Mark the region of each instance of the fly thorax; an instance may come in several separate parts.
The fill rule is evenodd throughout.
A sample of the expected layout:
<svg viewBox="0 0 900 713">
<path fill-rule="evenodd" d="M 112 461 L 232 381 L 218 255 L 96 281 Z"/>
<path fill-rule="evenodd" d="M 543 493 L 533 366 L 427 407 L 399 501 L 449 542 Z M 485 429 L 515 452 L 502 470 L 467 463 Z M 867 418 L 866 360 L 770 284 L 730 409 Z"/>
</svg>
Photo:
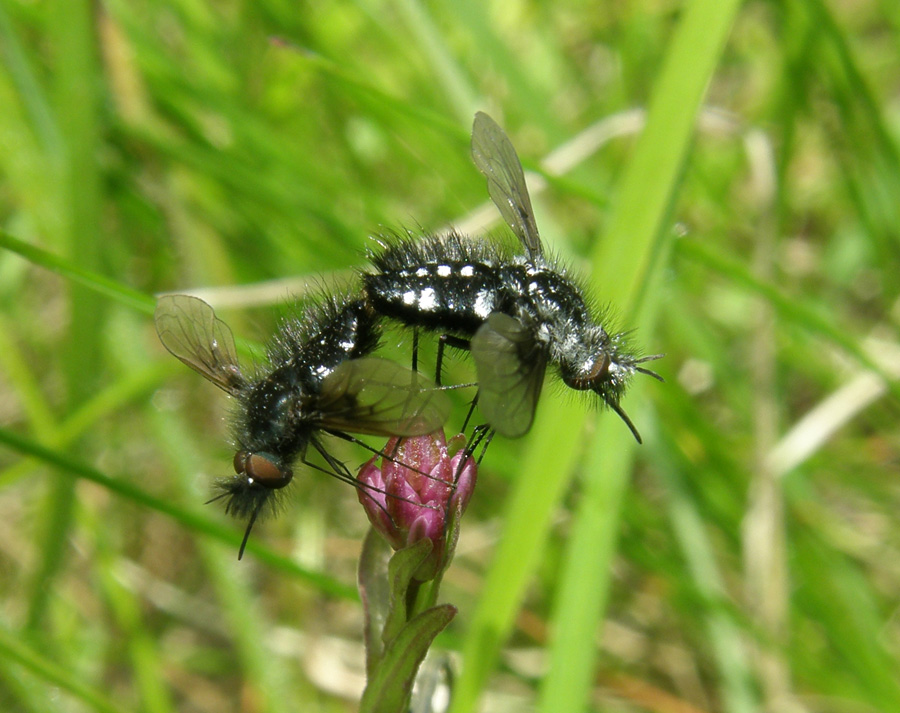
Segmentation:
<svg viewBox="0 0 900 713">
<path fill-rule="evenodd" d="M 571 325 L 589 323 L 587 309 L 577 287 L 557 271 L 538 268 L 529 268 L 526 273 L 527 280 L 524 293 L 537 321 L 552 324 L 558 331 L 567 329 Z"/>
<path fill-rule="evenodd" d="M 295 369 L 279 369 L 255 385 L 244 400 L 243 418 L 239 418 L 237 439 L 244 449 L 253 452 L 268 452 L 289 460 L 302 446 L 307 436 L 302 427 L 302 416 L 305 411 L 303 395 L 309 392 L 298 384 Z"/>
</svg>

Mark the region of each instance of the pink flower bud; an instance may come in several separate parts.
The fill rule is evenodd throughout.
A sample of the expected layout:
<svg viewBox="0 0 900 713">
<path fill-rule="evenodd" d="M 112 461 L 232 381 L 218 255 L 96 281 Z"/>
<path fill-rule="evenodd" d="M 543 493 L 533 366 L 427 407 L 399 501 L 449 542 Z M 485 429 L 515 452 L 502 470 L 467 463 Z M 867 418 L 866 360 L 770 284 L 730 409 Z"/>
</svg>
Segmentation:
<svg viewBox="0 0 900 713">
<path fill-rule="evenodd" d="M 428 435 L 404 438 L 391 437 L 382 452 L 388 456 L 375 456 L 360 469 L 358 496 L 373 527 L 384 536 L 396 551 L 425 538 L 433 541 L 433 551 L 416 573 L 416 580 L 427 581 L 438 575 L 447 565 L 452 557 L 458 534 L 459 522 L 474 489 L 477 477 L 477 466 L 470 455 L 463 464 L 465 437 L 461 434 L 451 439 L 449 448 L 443 430 Z"/>
</svg>

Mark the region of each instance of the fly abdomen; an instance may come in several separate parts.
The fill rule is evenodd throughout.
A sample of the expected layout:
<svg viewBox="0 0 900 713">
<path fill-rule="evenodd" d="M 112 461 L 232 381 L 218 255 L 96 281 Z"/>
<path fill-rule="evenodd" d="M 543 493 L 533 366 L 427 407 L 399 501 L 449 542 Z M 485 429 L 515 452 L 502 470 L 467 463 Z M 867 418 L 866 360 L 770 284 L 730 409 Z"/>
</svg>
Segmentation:
<svg viewBox="0 0 900 713">
<path fill-rule="evenodd" d="M 302 313 L 284 321 L 269 348 L 269 362 L 276 367 L 294 365 L 302 372 L 308 372 L 308 376 L 298 376 L 300 380 L 313 382 L 309 387 L 316 391 L 319 382 L 336 366 L 346 360 L 364 357 L 372 353 L 378 345 L 381 333 L 379 318 L 364 299 L 343 300 L 338 296 L 330 296 L 320 303 L 313 303 L 305 307 Z"/>
<path fill-rule="evenodd" d="M 514 302 L 514 310 L 506 312 L 537 328 L 543 326 L 557 332 L 572 330 L 578 331 L 593 321 L 580 287 L 567 277 L 562 269 L 542 259 L 536 264 L 522 263 L 505 267 L 500 271 L 510 300 Z"/>
<path fill-rule="evenodd" d="M 496 266 L 482 262 L 442 260 L 386 269 L 379 273 L 363 275 L 363 281 L 366 295 L 376 312 L 408 325 L 466 335 L 473 334 L 492 312 L 508 310 L 511 306 L 507 297 L 500 271 Z"/>
</svg>

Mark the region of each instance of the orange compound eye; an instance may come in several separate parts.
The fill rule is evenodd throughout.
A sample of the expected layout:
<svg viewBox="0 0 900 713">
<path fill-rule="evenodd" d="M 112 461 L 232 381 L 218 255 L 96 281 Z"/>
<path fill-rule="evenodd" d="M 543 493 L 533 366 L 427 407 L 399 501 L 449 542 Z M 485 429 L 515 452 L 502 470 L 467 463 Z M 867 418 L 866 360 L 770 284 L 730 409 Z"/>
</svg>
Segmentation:
<svg viewBox="0 0 900 713">
<path fill-rule="evenodd" d="M 598 385 L 605 381 L 608 375 L 611 361 L 608 355 L 603 354 L 591 364 L 590 369 L 584 373 L 580 373 L 577 377 L 564 379 L 566 384 L 572 388 L 578 390 L 595 390 Z"/>
<path fill-rule="evenodd" d="M 611 361 L 607 354 L 603 354 L 601 358 L 594 362 L 593 367 L 587 377 L 587 381 L 592 385 L 600 381 L 605 380 L 608 374 Z"/>
<path fill-rule="evenodd" d="M 246 476 L 249 480 L 269 489 L 278 489 L 286 486 L 292 480 L 292 471 L 288 468 L 283 469 L 265 455 L 251 453 L 247 451 L 237 451 L 234 457 L 234 467 L 237 474 Z"/>
</svg>

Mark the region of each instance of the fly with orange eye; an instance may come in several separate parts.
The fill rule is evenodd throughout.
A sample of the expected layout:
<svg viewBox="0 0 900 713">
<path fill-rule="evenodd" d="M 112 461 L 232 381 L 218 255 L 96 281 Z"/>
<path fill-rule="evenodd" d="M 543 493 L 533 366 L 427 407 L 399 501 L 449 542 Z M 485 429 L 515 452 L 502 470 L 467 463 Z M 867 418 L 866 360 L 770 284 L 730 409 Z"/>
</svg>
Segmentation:
<svg viewBox="0 0 900 713">
<path fill-rule="evenodd" d="M 350 295 L 324 296 L 307 304 L 297 316 L 284 322 L 271 342 L 266 361 L 247 373 L 239 363 L 232 332 L 205 301 L 189 295 L 166 295 L 159 299 L 154 317 L 159 338 L 168 351 L 235 399 L 231 433 L 237 448 L 233 462 L 235 475 L 217 480 L 218 494 L 208 502 L 224 499 L 226 512 L 248 521 L 238 555 L 241 559 L 255 521 L 275 511 L 279 494 L 293 480 L 295 460 L 360 488 L 355 476 L 326 447 L 327 435 L 361 443 L 349 433 L 388 436 L 420 436 L 441 428 L 451 409 L 446 395 L 418 373 L 388 360 L 371 356 L 381 339 L 378 320 L 363 299 Z M 324 459 L 325 467 L 307 460 L 310 445 Z"/>
</svg>

